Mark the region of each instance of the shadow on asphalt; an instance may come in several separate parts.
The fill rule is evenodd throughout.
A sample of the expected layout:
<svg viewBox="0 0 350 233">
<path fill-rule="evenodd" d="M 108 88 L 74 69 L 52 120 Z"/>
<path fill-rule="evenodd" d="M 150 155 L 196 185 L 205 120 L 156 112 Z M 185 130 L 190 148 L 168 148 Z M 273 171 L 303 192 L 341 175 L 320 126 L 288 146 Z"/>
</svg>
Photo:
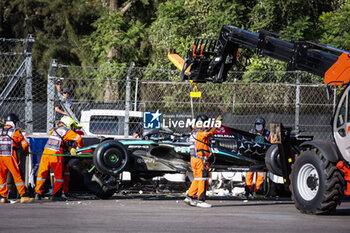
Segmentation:
<svg viewBox="0 0 350 233">
<path fill-rule="evenodd" d="M 222 201 L 222 204 L 213 204 L 214 209 L 215 208 L 240 207 L 253 206 L 263 206 L 286 205 L 294 205 L 294 204 L 290 197 L 269 197 L 261 198 L 247 199 L 239 197 L 228 196 L 222 197 L 215 197 L 211 196 L 206 198 L 209 201 Z M 126 194 L 118 193 L 106 200 L 130 200 L 134 199 L 136 200 L 159 201 L 163 201 L 170 200 L 181 201 L 185 198 L 185 194 L 181 193 L 175 194 L 174 193 L 168 194 L 144 194 L 128 193 Z M 70 198 L 69 196 L 68 201 L 73 201 L 96 200 L 102 200 L 91 194 L 81 194 L 74 194 Z M 350 216 L 350 208 L 342 209 L 338 207 L 335 212 L 327 214 L 323 214 L 320 216 Z M 51 197 L 46 197 L 40 202 L 46 202 L 51 201 Z M 342 203 L 350 202 L 350 198 L 346 197 L 342 200 Z M 233 203 L 224 201 L 238 201 Z"/>
<path fill-rule="evenodd" d="M 294 203 L 291 201 L 283 201 L 265 202 L 260 202 L 263 200 L 254 200 L 254 202 L 245 202 L 234 204 L 218 204 L 220 205 L 215 204 L 212 206 L 216 208 L 219 207 L 232 207 L 249 206 L 265 206 L 282 205 L 290 205 Z M 264 199 L 263 201 L 265 201 Z"/>
<path fill-rule="evenodd" d="M 329 214 L 329 216 L 350 216 L 350 209 L 337 209 L 336 212 Z"/>
<path fill-rule="evenodd" d="M 263 206 L 286 205 L 294 205 L 294 204 L 290 197 L 266 197 L 262 198 L 246 199 L 241 197 L 225 196 L 223 197 L 211 196 L 206 198 L 209 201 L 222 201 L 222 204 L 213 204 L 214 209 L 215 208 L 240 207 L 249 206 Z M 157 194 L 158 193 L 150 194 L 126 193 L 117 193 L 107 200 L 130 200 L 134 199 L 137 200 L 158 201 L 173 200 L 177 201 L 181 201 L 185 198 L 185 194 L 181 193 Z M 73 196 L 68 198 L 68 201 L 98 200 L 102 200 L 91 194 L 73 194 Z M 324 214 L 321 216 L 350 216 L 350 208 L 342 209 L 338 207 L 335 212 L 328 214 Z M 345 197 L 342 201 L 342 203 L 350 202 L 350 197 Z M 232 202 L 226 204 L 225 201 L 239 201 L 232 204 Z M 46 201 L 50 201 L 50 198 L 46 198 L 45 197 Z"/>
</svg>

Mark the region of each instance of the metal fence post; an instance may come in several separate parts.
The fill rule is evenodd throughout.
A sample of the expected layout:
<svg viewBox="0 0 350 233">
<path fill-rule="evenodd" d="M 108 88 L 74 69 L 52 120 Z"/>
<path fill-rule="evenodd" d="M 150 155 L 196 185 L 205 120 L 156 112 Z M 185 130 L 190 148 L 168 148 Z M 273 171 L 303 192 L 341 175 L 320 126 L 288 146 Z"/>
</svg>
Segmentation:
<svg viewBox="0 0 350 233">
<path fill-rule="evenodd" d="M 26 64 L 25 62 L 26 71 L 26 75 L 25 94 L 25 123 L 26 133 L 29 134 L 33 132 L 33 113 L 32 92 L 32 47 L 35 40 L 34 39 L 33 35 L 29 34 L 26 42 L 25 55 L 26 59 L 25 57 Z"/>
<path fill-rule="evenodd" d="M 296 100 L 295 121 L 295 130 L 296 134 L 299 134 L 300 130 L 299 123 L 300 125 L 300 118 L 299 120 L 300 114 L 300 92 L 301 72 L 299 71 L 297 72 L 296 87 Z"/>
<path fill-rule="evenodd" d="M 336 110 L 337 98 L 337 90 L 338 89 L 334 88 L 333 99 L 333 114 L 334 114 Z"/>
<path fill-rule="evenodd" d="M 236 78 L 234 81 L 233 89 L 232 104 L 232 111 L 233 115 L 235 113 L 236 105 Z"/>
<path fill-rule="evenodd" d="M 137 107 L 138 97 L 138 80 L 140 79 L 136 78 L 135 89 L 135 94 L 134 107 L 134 111 L 137 111 Z"/>
<path fill-rule="evenodd" d="M 54 107 L 55 91 L 53 91 L 55 88 L 54 84 L 55 72 L 58 65 L 55 59 L 52 59 L 48 73 L 47 90 L 47 132 L 49 132 L 54 126 L 55 116 Z"/>
<path fill-rule="evenodd" d="M 190 98 L 191 112 L 191 116 L 193 120 L 194 118 L 194 110 L 193 99 L 191 96 Z"/>
<path fill-rule="evenodd" d="M 124 131 L 124 136 L 126 139 L 129 135 L 129 114 L 130 108 L 131 90 L 131 75 L 133 70 L 135 66 L 135 63 L 133 62 L 132 61 L 127 75 L 126 82 L 126 88 L 125 105 L 125 114 Z"/>
</svg>

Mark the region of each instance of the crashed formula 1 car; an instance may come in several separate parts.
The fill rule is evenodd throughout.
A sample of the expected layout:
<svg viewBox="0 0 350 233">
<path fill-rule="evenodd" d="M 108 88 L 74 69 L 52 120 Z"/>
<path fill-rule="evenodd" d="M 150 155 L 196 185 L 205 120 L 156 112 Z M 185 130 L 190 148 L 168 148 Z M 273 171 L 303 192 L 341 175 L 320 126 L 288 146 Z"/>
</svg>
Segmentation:
<svg viewBox="0 0 350 233">
<path fill-rule="evenodd" d="M 91 170 L 91 167 L 95 168 L 93 174 L 92 180 L 96 181 L 102 188 L 103 191 L 98 196 L 105 198 L 113 195 L 119 188 L 121 175 L 123 171 L 130 172 L 132 182 L 148 179 L 170 173 L 184 173 L 191 171 L 190 160 L 190 145 L 189 140 L 190 134 L 178 134 L 168 130 L 158 129 L 151 131 L 144 135 L 142 139 L 119 140 L 115 140 L 111 138 L 103 139 L 100 143 L 91 145 L 78 150 L 78 154 L 88 155 L 92 156 L 89 166 L 86 170 Z M 272 145 L 267 141 L 258 137 L 262 137 L 250 133 L 228 127 L 223 126 L 217 129 L 211 140 L 211 148 L 212 152 L 211 161 L 211 171 L 235 171 L 249 168 L 250 171 L 263 171 L 267 170 L 271 171 L 277 175 L 281 175 L 282 173 L 277 146 Z M 304 141 L 292 135 L 291 143 L 295 149 L 294 153 L 298 153 L 298 145 Z"/>
</svg>

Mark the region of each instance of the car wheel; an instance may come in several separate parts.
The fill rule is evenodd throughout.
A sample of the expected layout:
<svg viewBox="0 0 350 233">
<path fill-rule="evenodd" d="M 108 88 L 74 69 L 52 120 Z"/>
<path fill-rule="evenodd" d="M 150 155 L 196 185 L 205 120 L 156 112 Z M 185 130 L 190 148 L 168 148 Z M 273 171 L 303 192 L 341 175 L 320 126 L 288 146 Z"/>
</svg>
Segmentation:
<svg viewBox="0 0 350 233">
<path fill-rule="evenodd" d="M 279 176 L 283 176 L 282 168 L 281 164 L 280 155 L 278 147 L 278 145 L 274 144 L 271 146 L 270 146 L 266 153 L 265 158 L 265 162 L 267 170 L 274 174 Z M 299 148 L 296 146 L 292 146 L 291 149 L 292 149 L 292 153 L 295 155 L 299 154 L 300 152 Z"/>
<path fill-rule="evenodd" d="M 291 182 L 290 189 L 292 193 L 292 200 L 294 201 L 296 208 L 300 210 L 302 213 L 311 214 L 322 214 L 331 212 L 335 210 L 337 205 L 339 205 L 341 200 L 344 181 L 340 171 L 335 165 L 325 158 L 319 150 L 315 149 L 302 151 L 292 166 L 290 177 Z"/>
<path fill-rule="evenodd" d="M 265 163 L 268 171 L 269 171 L 274 174 L 279 176 L 283 176 L 281 165 L 280 156 L 278 148 L 278 145 L 274 145 L 270 146 L 266 153 L 265 158 Z"/>
<path fill-rule="evenodd" d="M 128 162 L 129 157 L 126 148 L 120 142 L 113 140 L 113 141 L 110 140 L 103 142 L 95 149 L 93 157 L 93 162 L 97 170 L 103 174 L 106 174 L 110 175 L 115 176 L 121 173 L 124 169 Z"/>
</svg>

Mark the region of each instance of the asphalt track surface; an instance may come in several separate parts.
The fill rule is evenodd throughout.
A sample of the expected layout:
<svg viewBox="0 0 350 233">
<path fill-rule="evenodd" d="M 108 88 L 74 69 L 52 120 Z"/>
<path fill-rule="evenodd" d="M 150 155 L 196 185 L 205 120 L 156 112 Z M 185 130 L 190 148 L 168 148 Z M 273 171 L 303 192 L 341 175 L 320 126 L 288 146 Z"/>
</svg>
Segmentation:
<svg viewBox="0 0 350 233">
<path fill-rule="evenodd" d="M 53 202 L 49 200 L 43 200 L 25 204 L 0 204 L 0 232 L 30 233 L 35 232 L 70 232 L 74 233 L 85 232 L 167 232 L 252 232 L 256 233 L 269 232 L 285 233 L 290 232 L 324 233 L 337 232 L 350 232 L 350 199 L 344 200 L 335 213 L 331 215 L 321 216 L 301 214 L 294 206 L 291 200 L 287 198 L 281 199 L 257 199 L 246 202 L 237 198 L 209 198 L 208 202 L 214 205 L 209 209 L 188 206 L 182 201 L 184 196 L 178 195 L 120 195 L 108 200 L 97 200 L 90 196 L 74 197 L 65 202 Z"/>
</svg>

